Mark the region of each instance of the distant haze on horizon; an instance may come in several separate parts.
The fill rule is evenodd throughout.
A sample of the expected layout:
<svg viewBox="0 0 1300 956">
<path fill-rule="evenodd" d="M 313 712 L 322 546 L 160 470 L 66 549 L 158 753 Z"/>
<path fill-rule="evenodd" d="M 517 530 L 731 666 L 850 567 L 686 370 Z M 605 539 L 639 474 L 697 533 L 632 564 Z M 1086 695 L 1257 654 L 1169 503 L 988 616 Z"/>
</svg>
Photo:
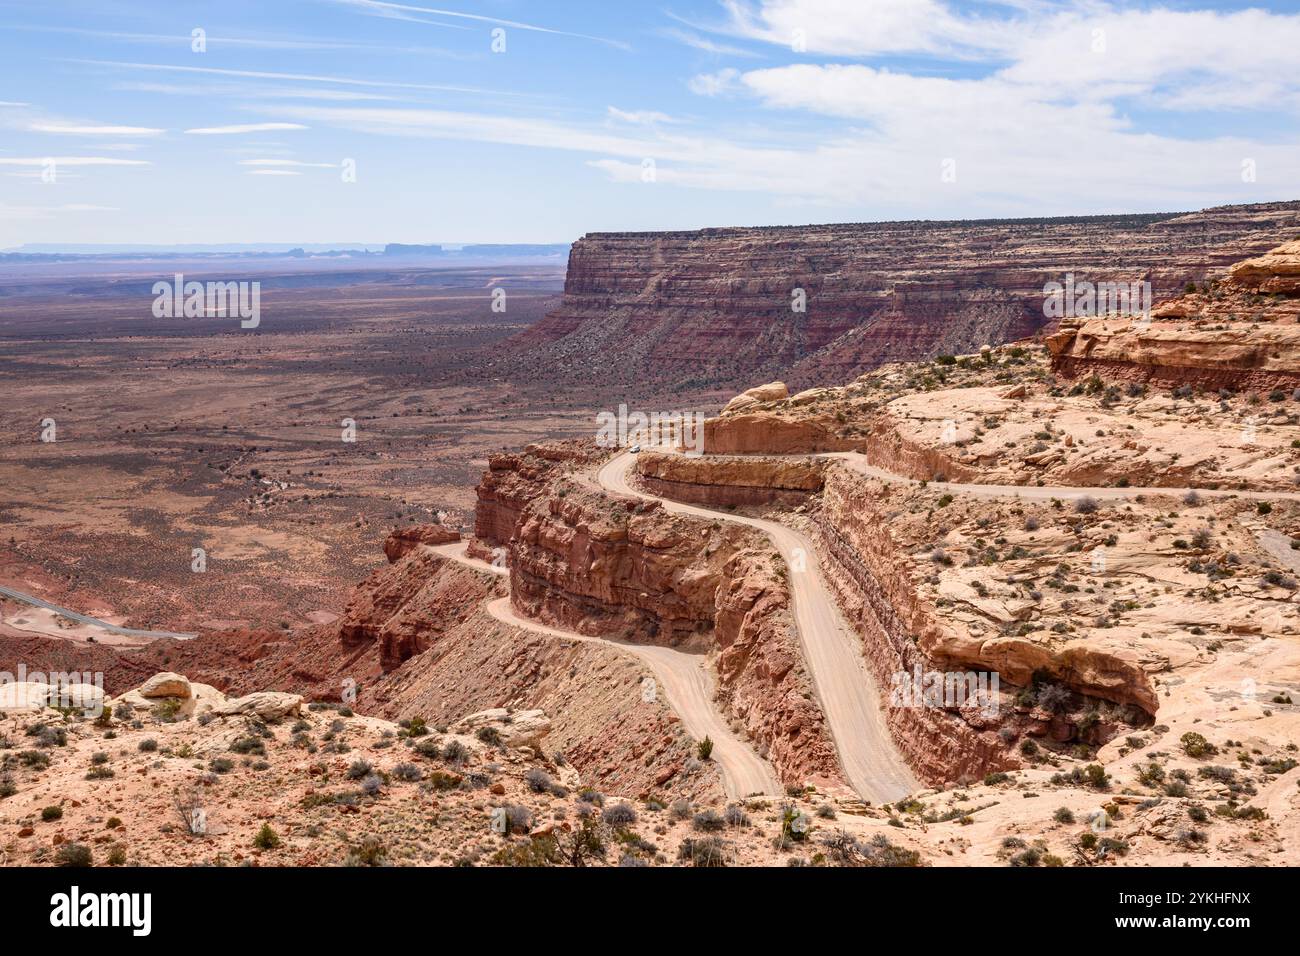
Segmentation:
<svg viewBox="0 0 1300 956">
<path fill-rule="evenodd" d="M 664 5 L 485 0 L 446 7 L 379 0 L 295 0 L 178 5 L 146 0 L 124 7 L 75 3 L 75 16 L 35 0 L 7 0 L 0 15 L 0 248 L 148 247 L 377 248 L 389 243 L 438 244 L 430 235 L 456 235 L 457 243 L 556 244 L 593 232 L 680 230 L 741 225 L 1044 217 L 1171 211 L 1294 199 L 1300 179 L 1300 11 L 1257 9 L 1239 0 L 1170 0 L 1142 3 L 915 0 L 691 0 Z M 302 236 L 382 236 L 367 243 L 302 242 Z"/>
</svg>

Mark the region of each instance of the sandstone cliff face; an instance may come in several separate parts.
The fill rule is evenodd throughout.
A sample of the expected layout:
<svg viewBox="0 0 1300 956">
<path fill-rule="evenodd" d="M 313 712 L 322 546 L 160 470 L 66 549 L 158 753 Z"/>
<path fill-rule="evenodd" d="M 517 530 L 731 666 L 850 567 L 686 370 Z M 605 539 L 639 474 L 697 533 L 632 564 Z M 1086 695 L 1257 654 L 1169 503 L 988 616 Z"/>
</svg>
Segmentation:
<svg viewBox="0 0 1300 956">
<path fill-rule="evenodd" d="M 759 457 L 708 459 L 643 451 L 637 458 L 636 466 L 643 485 L 651 493 L 675 500 L 715 507 L 777 504 L 786 506 L 799 504 L 821 488 L 824 462 L 813 459 L 767 458 Z"/>
<path fill-rule="evenodd" d="M 600 456 L 592 446 L 574 442 L 555 442 L 526 446 L 522 452 L 490 456 L 488 470 L 481 479 L 476 489 L 478 502 L 475 512 L 475 539 L 492 546 L 503 546 L 510 541 L 524 508 L 546 481 L 572 467 L 597 460 Z"/>
<path fill-rule="evenodd" d="M 1153 308 L 1150 323 L 1138 323 L 1126 318 L 1098 318 L 1067 324 L 1045 340 L 1052 353 L 1053 370 L 1068 377 L 1098 375 L 1104 379 L 1162 385 L 1261 391 L 1300 388 L 1300 249 L 1300 240 L 1282 245 L 1263 256 L 1233 264 L 1226 279 L 1213 284 L 1209 289 L 1184 295 Z"/>
<path fill-rule="evenodd" d="M 1138 664 L 1081 644 L 1056 651 L 1017 637 L 972 639 L 920 593 L 908 547 L 891 531 L 898 503 L 890 500 L 889 491 L 838 464 L 828 470 L 820 507 L 813 514 L 812 526 L 825 574 L 846 616 L 863 639 L 863 653 L 887 701 L 884 712 L 895 741 L 921 777 L 930 783 L 967 781 L 1020 763 L 998 732 L 1006 730 L 1011 741 L 1022 735 L 1075 739 L 1080 729 L 1066 718 L 1011 705 L 1007 694 L 995 716 L 971 707 L 891 706 L 887 699 L 895 681 L 915 672 L 998 672 L 1004 694 L 1049 677 L 1086 697 L 1110 700 L 1154 713 L 1158 704 L 1146 673 Z M 1102 742 L 1114 728 L 1092 727 L 1091 740 Z"/>
<path fill-rule="evenodd" d="M 1300 229 L 1300 203 L 1213 208 L 1198 213 L 949 223 L 914 222 L 588 235 L 572 246 L 562 306 L 520 337 L 516 363 L 547 367 L 547 374 L 587 381 L 593 373 L 624 380 L 629 370 L 664 383 L 747 386 L 779 375 L 794 386 L 841 381 L 884 363 L 960 353 L 1029 336 L 1044 328 L 1043 286 L 1070 271 L 1094 281 L 1150 280 L 1159 299 L 1245 256 L 1262 253 Z M 806 294 L 806 311 L 791 309 L 798 289 Z"/>
<path fill-rule="evenodd" d="M 705 634 L 713 626 L 713 595 L 721 583 L 723 565 L 740 544 L 736 530 L 720 527 L 701 536 L 696 522 L 664 513 L 656 503 L 618 501 L 583 489 L 565 488 L 562 494 L 544 492 L 525 508 L 514 536 L 511 559 L 511 601 L 528 616 L 549 621 L 581 633 L 626 635 L 639 640 L 675 646 Z"/>
<path fill-rule="evenodd" d="M 832 468 L 822 504 L 813 523 L 822 569 L 846 618 L 861 637 L 864 657 L 881 690 L 886 721 L 894 741 L 920 778 L 931 784 L 965 781 L 1018 765 L 996 734 L 1000 722 L 984 718 L 977 710 L 890 706 L 889 696 L 898 675 L 932 671 L 937 666 L 913 638 L 922 630 L 933 626 L 926 609 L 918 599 L 915 587 L 888 533 L 888 517 L 850 477 Z"/>
<path fill-rule="evenodd" d="M 526 616 L 586 634 L 605 635 L 716 654 L 720 704 L 765 755 L 783 781 L 839 783 L 838 762 L 802 660 L 789 609 L 789 595 L 775 552 L 760 534 L 734 525 L 668 514 L 656 503 L 612 498 L 554 470 L 539 469 L 523 459 L 510 461 L 519 470 L 507 477 L 507 462 L 499 461 L 479 510 L 484 526 L 499 527 L 510 505 L 502 507 L 499 489 L 509 486 L 521 506 L 510 538 L 511 601 Z M 501 508 L 497 517 L 482 513 Z"/>
<path fill-rule="evenodd" d="M 338 624 L 339 639 L 345 648 L 375 645 L 379 648 L 381 665 L 385 671 L 393 669 L 404 661 L 427 650 L 445 630 L 462 620 L 489 593 L 478 575 L 471 573 L 446 573 L 440 556 L 428 550 L 416 549 L 390 565 L 376 571 L 355 589 Z"/>
</svg>

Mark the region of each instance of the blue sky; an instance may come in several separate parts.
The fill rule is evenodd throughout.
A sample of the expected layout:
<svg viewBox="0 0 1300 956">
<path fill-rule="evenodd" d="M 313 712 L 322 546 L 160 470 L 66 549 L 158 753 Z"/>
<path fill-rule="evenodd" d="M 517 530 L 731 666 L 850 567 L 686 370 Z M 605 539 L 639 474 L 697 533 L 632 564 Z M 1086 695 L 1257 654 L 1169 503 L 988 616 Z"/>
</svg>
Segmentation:
<svg viewBox="0 0 1300 956">
<path fill-rule="evenodd" d="M 1190 209 L 1212 204 L 1300 198 L 1300 11 L 1295 4 L 1054 2 L 950 3 L 937 0 L 713 0 L 391 3 L 361 0 L 227 0 L 217 3 L 104 0 L 0 0 L 0 248 L 39 243 L 409 242 L 567 241 L 589 231 L 890 219 L 1052 215 Z"/>
</svg>

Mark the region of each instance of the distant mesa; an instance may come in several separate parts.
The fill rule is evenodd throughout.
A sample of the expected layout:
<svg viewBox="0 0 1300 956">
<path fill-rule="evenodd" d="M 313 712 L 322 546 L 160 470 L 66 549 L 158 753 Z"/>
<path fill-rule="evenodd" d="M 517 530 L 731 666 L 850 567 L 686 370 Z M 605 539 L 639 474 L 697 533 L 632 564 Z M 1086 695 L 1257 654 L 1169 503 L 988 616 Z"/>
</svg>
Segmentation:
<svg viewBox="0 0 1300 956">
<path fill-rule="evenodd" d="M 718 229 L 685 232 L 589 233 L 573 245 L 561 305 L 514 340 L 519 371 L 540 370 L 560 382 L 591 384 L 593 374 L 624 382 L 630 377 L 676 388 L 745 388 L 756 382 L 785 381 L 792 392 L 847 380 L 886 363 L 966 353 L 1055 330 L 1043 307 L 1045 283 L 1062 281 L 1067 273 L 1092 282 L 1149 282 L 1156 303 L 1224 272 L 1231 263 L 1260 255 L 1300 234 L 1300 201 L 1210 208 L 1199 212 L 941 222 L 925 221 Z"/>
</svg>

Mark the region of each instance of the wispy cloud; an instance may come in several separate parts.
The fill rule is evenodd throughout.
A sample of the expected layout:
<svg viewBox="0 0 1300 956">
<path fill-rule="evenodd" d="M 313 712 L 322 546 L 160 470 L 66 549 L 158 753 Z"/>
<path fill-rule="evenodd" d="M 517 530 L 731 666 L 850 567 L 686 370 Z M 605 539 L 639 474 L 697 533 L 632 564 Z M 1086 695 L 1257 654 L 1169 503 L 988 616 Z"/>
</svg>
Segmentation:
<svg viewBox="0 0 1300 956">
<path fill-rule="evenodd" d="M 53 206 L 15 206 L 0 202 L 0 220 L 25 221 L 54 219 L 59 212 L 77 213 L 116 212 L 120 211 L 117 207 L 113 207 L 90 204 L 64 204 Z"/>
<path fill-rule="evenodd" d="M 300 172 L 290 170 L 268 169 L 255 169 L 246 171 L 249 175 L 270 176 L 301 176 Z"/>
<path fill-rule="evenodd" d="M 0 165 L 23 166 L 32 166 L 37 167 L 53 164 L 61 166 L 140 166 L 151 165 L 150 161 L 94 156 L 55 156 L 51 157 L 0 157 Z"/>
<path fill-rule="evenodd" d="M 239 124 L 222 126 L 186 129 L 185 133 L 191 135 L 234 135 L 252 133 L 276 131 L 304 130 L 310 128 L 302 124 L 283 122 L 267 122 L 265 123 Z"/>
<path fill-rule="evenodd" d="M 695 32 L 678 28 L 668 28 L 662 31 L 663 36 L 677 41 L 691 48 L 715 55 L 755 58 L 761 56 L 757 52 L 730 44 L 721 43 Z"/>
<path fill-rule="evenodd" d="M 352 90 L 275 86 L 260 86 L 235 82 L 223 82 L 186 84 L 156 83 L 129 81 L 115 84 L 114 89 L 123 91 L 155 93 L 167 95 L 240 98 L 247 99 L 307 99 L 338 102 L 383 102 L 409 98 Z"/>
<path fill-rule="evenodd" d="M 433 56 L 461 59 L 466 58 L 466 54 L 440 48 L 424 46 L 401 46 L 361 43 L 327 38 L 257 37 L 246 37 L 206 34 L 203 38 L 208 50 L 217 51 L 224 47 L 292 51 L 319 51 L 326 50 Z M 83 28 L 30 25 L 13 25 L 5 29 L 92 37 L 140 44 L 173 45 L 189 49 L 195 38 L 189 33 L 165 34 L 96 30 Z"/>
<path fill-rule="evenodd" d="M 958 12 L 942 0 L 873 0 L 869 3 L 844 0 L 724 0 L 727 20 L 710 28 L 696 23 L 697 29 L 764 42 L 804 52 L 837 56 L 867 56 L 904 53 L 943 55 L 950 58 L 994 59 L 1015 43 L 1017 27 L 1027 19 L 1023 11 L 1008 4 L 985 4 L 991 13 L 973 16 Z M 1078 6 L 1098 6 L 1091 0 L 1082 0 Z"/>
<path fill-rule="evenodd" d="M 86 59 L 74 59 L 69 62 L 124 69 L 211 75 L 256 79 L 282 80 L 379 88 L 402 89 L 510 96 L 516 94 L 511 92 L 453 85 L 371 80 L 315 74 L 307 74 L 162 64 Z"/>
<path fill-rule="evenodd" d="M 648 110 L 634 111 L 626 111 L 610 105 L 607 109 L 607 114 L 612 119 L 631 124 L 638 125 L 666 124 L 676 122 L 674 118 L 662 112 Z"/>
<path fill-rule="evenodd" d="M 239 161 L 239 165 L 255 167 L 286 167 L 309 168 L 326 168 L 330 169 L 339 168 L 339 163 L 314 163 L 290 159 L 260 158 Z"/>
<path fill-rule="evenodd" d="M 85 125 L 38 122 L 28 126 L 29 131 L 50 134 L 97 136 L 151 137 L 160 135 L 166 131 L 158 128 L 128 126 L 89 124 Z"/>
<path fill-rule="evenodd" d="M 521 30 L 589 40 L 624 50 L 631 50 L 630 44 L 616 39 L 557 29 L 493 16 L 468 13 L 375 0 L 335 0 L 376 16 L 391 16 L 395 14 L 420 14 L 463 19 L 494 24 Z"/>
</svg>

